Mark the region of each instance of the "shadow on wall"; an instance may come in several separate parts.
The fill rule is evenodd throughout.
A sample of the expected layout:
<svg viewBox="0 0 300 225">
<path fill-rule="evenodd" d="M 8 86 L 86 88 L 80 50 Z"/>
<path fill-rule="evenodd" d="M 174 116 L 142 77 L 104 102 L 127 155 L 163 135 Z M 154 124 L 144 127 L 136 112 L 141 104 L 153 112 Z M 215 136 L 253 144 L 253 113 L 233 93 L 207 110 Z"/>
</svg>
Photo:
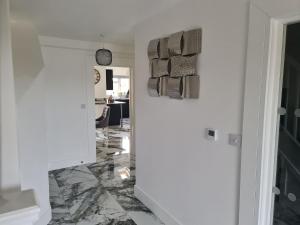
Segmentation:
<svg viewBox="0 0 300 225">
<path fill-rule="evenodd" d="M 33 189 L 38 200 L 41 211 L 39 224 L 45 224 L 50 220 L 51 214 L 49 199 L 48 180 L 48 153 L 46 137 L 46 121 L 45 92 L 45 73 L 44 64 L 38 34 L 32 24 L 28 22 L 21 22 L 17 21 L 11 23 L 12 33 L 12 39 L 13 61 L 16 97 L 17 115 L 18 144 L 21 185 L 22 190 Z"/>
<path fill-rule="evenodd" d="M 43 69 L 44 65 L 40 46 L 37 32 L 31 23 L 25 22 L 15 21 L 11 23 L 12 33 L 13 62 L 14 67 L 14 71 L 16 90 L 16 101 L 18 102 L 20 99 L 30 87 L 33 82 Z"/>
</svg>

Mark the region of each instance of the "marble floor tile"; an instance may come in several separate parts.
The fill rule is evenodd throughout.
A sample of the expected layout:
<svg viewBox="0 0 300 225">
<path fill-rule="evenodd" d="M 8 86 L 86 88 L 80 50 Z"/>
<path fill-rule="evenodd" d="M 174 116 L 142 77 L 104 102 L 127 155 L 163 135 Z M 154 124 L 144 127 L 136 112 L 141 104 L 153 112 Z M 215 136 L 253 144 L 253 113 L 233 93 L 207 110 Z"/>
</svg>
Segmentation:
<svg viewBox="0 0 300 225">
<path fill-rule="evenodd" d="M 60 189 L 55 179 L 53 174 L 52 173 L 49 177 L 49 189 L 50 203 L 52 210 L 52 222 L 61 223 L 66 222 L 71 220 L 70 212 L 68 208 L 66 207 L 66 203 L 64 199 Z"/>
<path fill-rule="evenodd" d="M 85 217 L 87 212 L 92 209 L 90 208 L 96 204 L 97 204 L 97 200 L 100 196 L 105 194 L 105 191 L 103 187 L 97 182 L 87 182 L 83 183 L 78 183 L 68 187 L 65 187 L 63 191 L 66 204 L 66 205 L 70 212 L 72 220 L 76 221 L 80 218 Z"/>
<path fill-rule="evenodd" d="M 54 220 L 50 221 L 51 222 L 47 225 L 77 225 L 74 223 L 68 223 L 57 221 L 52 221 Z"/>
<path fill-rule="evenodd" d="M 60 190 L 56 180 L 53 174 L 51 174 L 53 173 L 49 174 L 49 191 L 50 197 L 52 196 L 56 196 L 60 194 Z"/>
<path fill-rule="evenodd" d="M 52 173 L 54 176 L 57 182 L 59 187 L 64 186 L 66 186 L 78 183 L 92 181 L 98 180 L 95 177 L 87 167 L 83 165 L 79 166 L 78 166 L 52 171 Z"/>
<path fill-rule="evenodd" d="M 164 225 L 158 218 L 151 213 L 147 213 L 138 211 L 131 211 L 127 213 L 129 214 L 129 216 L 137 223 L 135 224 L 142 225 Z"/>
<path fill-rule="evenodd" d="M 162 225 L 161 221 L 141 202 L 134 196 L 135 172 L 135 156 L 130 153 L 130 134 L 129 125 L 122 128 L 116 127 L 110 127 L 108 134 L 108 139 L 97 139 L 96 149 L 97 155 L 97 162 L 95 163 L 62 169 L 49 172 L 49 181 L 50 199 L 52 210 L 52 220 L 49 225 Z"/>
<path fill-rule="evenodd" d="M 96 201 L 90 204 L 86 211 L 84 215 L 82 215 L 76 221 L 78 225 L 83 225 L 87 224 L 91 225 L 104 224 L 102 225 L 118 224 L 118 222 L 122 222 L 130 224 L 135 224 L 132 220 L 128 215 L 128 214 L 115 200 L 110 194 L 106 191 L 99 190 L 99 195 L 95 199 Z"/>
</svg>

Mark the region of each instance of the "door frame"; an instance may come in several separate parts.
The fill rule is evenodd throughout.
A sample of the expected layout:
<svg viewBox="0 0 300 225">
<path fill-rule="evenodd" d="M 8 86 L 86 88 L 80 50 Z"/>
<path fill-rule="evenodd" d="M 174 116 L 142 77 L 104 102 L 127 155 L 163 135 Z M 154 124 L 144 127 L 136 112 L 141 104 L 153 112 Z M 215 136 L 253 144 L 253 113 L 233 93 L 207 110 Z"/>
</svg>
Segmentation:
<svg viewBox="0 0 300 225">
<path fill-rule="evenodd" d="M 239 210 L 239 225 L 272 225 L 274 196 L 272 192 L 276 175 L 277 145 L 277 127 L 279 123 L 278 107 L 280 106 L 280 102 L 283 68 L 282 64 L 284 55 L 285 35 L 285 28 L 287 24 L 300 21 L 300 15 L 295 15 L 271 16 L 264 10 L 254 4 L 250 4 L 248 43 L 245 85 L 244 104 L 243 127 L 243 139 L 241 159 L 240 195 Z"/>
</svg>

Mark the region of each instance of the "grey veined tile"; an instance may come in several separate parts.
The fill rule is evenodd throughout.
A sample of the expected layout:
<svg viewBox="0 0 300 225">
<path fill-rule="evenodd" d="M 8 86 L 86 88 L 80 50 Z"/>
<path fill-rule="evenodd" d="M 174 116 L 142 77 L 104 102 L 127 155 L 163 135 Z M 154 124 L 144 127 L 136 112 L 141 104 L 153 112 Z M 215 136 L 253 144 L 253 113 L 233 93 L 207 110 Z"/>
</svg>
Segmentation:
<svg viewBox="0 0 300 225">
<path fill-rule="evenodd" d="M 77 222 L 76 225 L 95 225 L 102 224 L 100 225 L 129 224 L 135 224 L 124 209 L 118 204 L 110 194 L 101 187 L 97 187 L 93 192 L 92 197 L 95 201 L 82 202 L 82 207 L 76 207 L 77 211 L 73 215 L 71 210 L 72 219 Z"/>
<path fill-rule="evenodd" d="M 49 172 L 49 182 L 50 198 L 52 210 L 52 220 L 49 225 L 161 225 L 160 221 L 152 214 L 150 210 L 139 201 L 134 195 L 133 189 L 135 182 L 135 177 L 134 156 L 130 153 L 129 136 L 129 130 L 118 128 L 110 128 L 108 141 L 97 142 L 97 163 L 91 163 L 91 164 L 62 169 Z"/>
<path fill-rule="evenodd" d="M 65 200 L 67 206 L 70 212 L 72 220 L 76 221 L 80 218 L 85 217 L 87 212 L 90 210 L 93 205 L 97 203 L 97 200 L 100 196 L 104 194 L 105 190 L 101 187 L 99 182 L 97 181 L 91 181 L 87 182 L 79 183 L 72 185 L 63 187 L 62 189 L 63 196 Z"/>
<path fill-rule="evenodd" d="M 51 222 L 47 225 L 77 225 L 74 223 L 70 223 L 68 222 L 64 223 L 66 222 L 56 221 L 49 221 Z"/>
<path fill-rule="evenodd" d="M 65 222 L 70 220 L 71 219 L 69 210 L 67 209 L 66 204 L 63 197 L 60 189 L 55 179 L 53 174 L 50 174 L 49 179 L 49 187 L 50 199 L 50 203 L 52 211 L 52 220 L 51 224 L 59 223 L 62 224 Z"/>
<path fill-rule="evenodd" d="M 53 174 L 49 174 L 49 192 L 50 196 L 53 195 L 58 195 L 60 192 L 57 182 Z"/>
<path fill-rule="evenodd" d="M 135 221 L 137 225 L 164 225 L 158 218 L 151 213 L 142 212 L 138 211 L 131 211 L 130 213 L 129 211 L 129 216 Z"/>
<path fill-rule="evenodd" d="M 83 166 L 76 166 L 74 167 L 57 170 L 52 172 L 54 175 L 59 187 L 72 185 L 78 183 L 91 181 L 95 181 L 97 180 L 96 178 L 86 166 L 82 165 Z"/>
</svg>

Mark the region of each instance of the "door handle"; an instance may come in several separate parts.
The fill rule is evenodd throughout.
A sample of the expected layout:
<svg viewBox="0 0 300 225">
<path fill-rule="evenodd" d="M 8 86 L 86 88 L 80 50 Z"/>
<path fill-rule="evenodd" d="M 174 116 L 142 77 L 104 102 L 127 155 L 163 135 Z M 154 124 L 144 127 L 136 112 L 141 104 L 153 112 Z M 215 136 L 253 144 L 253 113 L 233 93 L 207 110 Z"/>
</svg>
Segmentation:
<svg viewBox="0 0 300 225">
<path fill-rule="evenodd" d="M 280 189 L 277 187 L 273 187 L 272 192 L 276 195 L 280 195 Z"/>
<path fill-rule="evenodd" d="M 296 109 L 294 113 L 294 114 L 297 118 L 300 117 L 300 109 Z"/>
<path fill-rule="evenodd" d="M 281 115 L 285 115 L 287 111 L 284 107 L 280 107 L 279 109 L 278 107 L 278 114 Z"/>
<path fill-rule="evenodd" d="M 292 193 L 290 193 L 288 194 L 288 198 L 291 202 L 295 202 L 297 199 L 296 195 Z"/>
</svg>

